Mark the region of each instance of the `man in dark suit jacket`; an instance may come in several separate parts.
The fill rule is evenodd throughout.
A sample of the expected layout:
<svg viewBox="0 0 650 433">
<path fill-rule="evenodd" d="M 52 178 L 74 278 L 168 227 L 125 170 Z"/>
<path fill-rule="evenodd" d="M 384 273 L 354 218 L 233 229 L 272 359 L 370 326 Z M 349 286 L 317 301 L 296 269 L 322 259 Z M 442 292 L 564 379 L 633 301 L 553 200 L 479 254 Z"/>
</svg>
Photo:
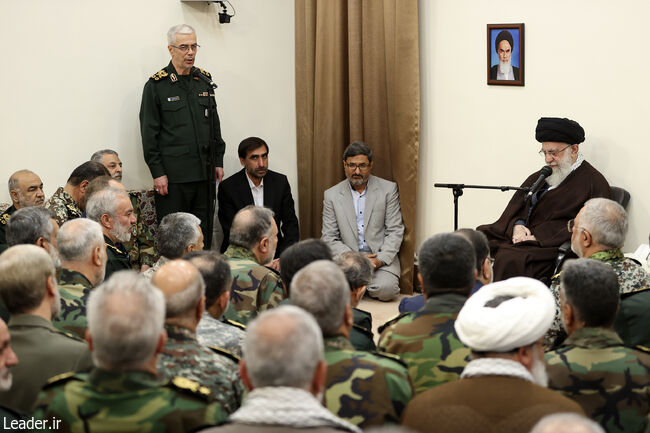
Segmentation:
<svg viewBox="0 0 650 433">
<path fill-rule="evenodd" d="M 274 216 L 278 229 L 278 245 L 276 251 L 276 259 L 289 246 L 299 241 L 299 226 L 295 211 L 291 190 L 286 176 L 268 169 L 268 146 L 265 141 L 257 137 L 248 137 L 241 142 L 238 149 L 238 153 L 243 169 L 223 181 L 218 187 L 218 216 L 224 234 L 224 238 L 221 246 L 221 252 L 225 251 L 229 244 L 229 238 L 230 228 L 235 215 L 240 209 L 253 204 L 269 208 L 274 212 Z"/>
</svg>

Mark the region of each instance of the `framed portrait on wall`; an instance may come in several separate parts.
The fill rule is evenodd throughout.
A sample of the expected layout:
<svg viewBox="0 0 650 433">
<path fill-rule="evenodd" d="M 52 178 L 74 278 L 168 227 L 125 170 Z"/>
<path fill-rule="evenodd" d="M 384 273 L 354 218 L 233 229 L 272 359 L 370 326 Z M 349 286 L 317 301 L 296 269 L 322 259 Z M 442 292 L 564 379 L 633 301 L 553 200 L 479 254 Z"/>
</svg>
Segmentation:
<svg viewBox="0 0 650 433">
<path fill-rule="evenodd" d="M 507 85 L 524 86 L 524 23 L 517 24 L 487 24 L 487 84 L 492 85 Z"/>
</svg>

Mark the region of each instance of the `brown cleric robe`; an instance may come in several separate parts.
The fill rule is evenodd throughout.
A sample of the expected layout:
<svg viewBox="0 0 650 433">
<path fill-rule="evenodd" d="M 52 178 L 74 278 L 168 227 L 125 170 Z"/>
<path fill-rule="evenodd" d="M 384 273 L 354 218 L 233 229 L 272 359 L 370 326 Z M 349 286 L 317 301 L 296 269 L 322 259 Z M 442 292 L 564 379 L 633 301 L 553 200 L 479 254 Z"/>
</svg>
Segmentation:
<svg viewBox="0 0 650 433">
<path fill-rule="evenodd" d="M 494 268 L 494 282 L 516 276 L 526 276 L 548 281 L 552 273 L 559 246 L 572 237 L 567 228 L 567 222 L 575 217 L 586 201 L 592 198 L 601 197 L 609 198 L 611 194 L 609 184 L 602 174 L 584 160 L 579 167 L 569 174 L 559 186 L 545 193 L 534 206 L 526 225 L 537 240 L 512 244 L 512 235 L 515 221 L 527 219 L 532 200 L 524 204 L 525 191 L 516 191 L 500 218 L 495 223 L 476 227 L 488 237 L 491 254 L 495 259 Z M 539 178 L 540 170 L 529 176 L 521 186 L 529 187 Z M 548 187 L 545 183 L 543 187 Z"/>
</svg>

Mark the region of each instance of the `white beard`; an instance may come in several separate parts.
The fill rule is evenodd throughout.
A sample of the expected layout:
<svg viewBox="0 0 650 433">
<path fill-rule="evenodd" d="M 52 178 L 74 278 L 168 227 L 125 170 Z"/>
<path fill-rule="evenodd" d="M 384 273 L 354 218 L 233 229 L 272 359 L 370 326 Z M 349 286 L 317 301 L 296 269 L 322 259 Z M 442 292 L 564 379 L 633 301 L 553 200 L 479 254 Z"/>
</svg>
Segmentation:
<svg viewBox="0 0 650 433">
<path fill-rule="evenodd" d="M 56 248 L 50 243 L 48 243 L 48 252 L 52 260 L 54 267 L 57 269 L 61 268 L 61 261 Z"/>
<path fill-rule="evenodd" d="M 500 61 L 499 64 L 499 71 L 500 73 L 505 75 L 509 74 L 511 66 L 511 61 L 509 60 L 506 62 Z"/>
<path fill-rule="evenodd" d="M 131 226 L 123 226 L 118 222 L 116 222 L 116 226 L 114 228 L 111 232 L 111 235 L 117 239 L 118 241 L 123 243 L 128 242 L 131 238 Z"/>
<path fill-rule="evenodd" d="M 535 383 L 543 387 L 548 387 L 548 377 L 544 361 L 540 360 L 538 356 L 538 348 L 536 347 L 533 349 L 534 353 L 534 360 L 532 368 L 530 372 L 533 377 Z"/>
<path fill-rule="evenodd" d="M 12 375 L 9 369 L 8 368 L 4 368 L 0 373 L 0 391 L 8 391 L 11 389 L 12 383 Z"/>
<path fill-rule="evenodd" d="M 553 172 L 547 179 L 546 177 L 546 182 L 549 186 L 554 187 L 560 184 L 571 172 L 572 161 L 571 160 L 571 156 L 569 152 L 565 152 L 565 156 L 556 164 L 558 165 L 551 166 Z"/>
</svg>

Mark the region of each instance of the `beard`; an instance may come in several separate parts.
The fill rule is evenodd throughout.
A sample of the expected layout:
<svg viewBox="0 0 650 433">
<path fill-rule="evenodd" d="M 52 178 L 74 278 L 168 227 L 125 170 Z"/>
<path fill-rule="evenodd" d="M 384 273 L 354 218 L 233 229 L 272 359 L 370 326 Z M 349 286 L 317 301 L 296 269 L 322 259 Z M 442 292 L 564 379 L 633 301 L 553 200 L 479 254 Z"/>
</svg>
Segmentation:
<svg viewBox="0 0 650 433">
<path fill-rule="evenodd" d="M 571 246 L 571 250 L 580 258 L 584 257 L 583 255 L 583 251 L 581 245 L 577 242 L 578 238 L 577 236 L 575 237 L 576 241 L 575 243 L 572 239 Z"/>
<path fill-rule="evenodd" d="M 533 350 L 534 354 L 534 358 L 533 365 L 530 372 L 533 377 L 535 383 L 543 387 L 548 387 L 548 377 L 545 362 L 539 358 L 539 351 L 538 347 L 534 347 Z"/>
<path fill-rule="evenodd" d="M 569 152 L 565 152 L 565 156 L 559 161 L 554 165 L 550 165 L 553 171 L 553 172 L 547 179 L 546 177 L 546 182 L 549 186 L 554 187 L 560 184 L 571 172 L 571 167 L 573 164 L 571 160 L 571 155 Z"/>
<path fill-rule="evenodd" d="M 12 383 L 12 375 L 10 369 L 5 367 L 0 372 L 0 391 L 8 391 L 11 389 Z"/>
<path fill-rule="evenodd" d="M 348 179 L 350 183 L 353 187 L 361 186 L 365 184 L 367 182 L 368 178 L 368 177 L 361 175 L 357 175 L 353 174 L 348 177 Z"/>
<path fill-rule="evenodd" d="M 23 195 L 21 191 L 19 189 L 18 194 L 18 203 L 21 208 L 27 207 L 38 206 L 43 206 L 44 204 L 44 198 L 42 197 L 36 197 L 31 201 L 27 200 L 27 198 Z"/>
<path fill-rule="evenodd" d="M 112 236 L 116 238 L 119 242 L 123 243 L 128 242 L 131 238 L 132 234 L 131 233 L 132 227 L 128 225 L 122 225 L 118 222 L 116 222 L 116 225 L 112 231 L 110 232 Z"/>
<path fill-rule="evenodd" d="M 509 74 L 511 66 L 511 60 L 503 61 L 500 60 L 499 65 L 499 72 L 502 74 Z"/>
<path fill-rule="evenodd" d="M 48 242 L 48 253 L 50 256 L 54 265 L 55 269 L 57 269 L 61 268 L 61 261 L 57 250 L 52 244 Z"/>
</svg>

